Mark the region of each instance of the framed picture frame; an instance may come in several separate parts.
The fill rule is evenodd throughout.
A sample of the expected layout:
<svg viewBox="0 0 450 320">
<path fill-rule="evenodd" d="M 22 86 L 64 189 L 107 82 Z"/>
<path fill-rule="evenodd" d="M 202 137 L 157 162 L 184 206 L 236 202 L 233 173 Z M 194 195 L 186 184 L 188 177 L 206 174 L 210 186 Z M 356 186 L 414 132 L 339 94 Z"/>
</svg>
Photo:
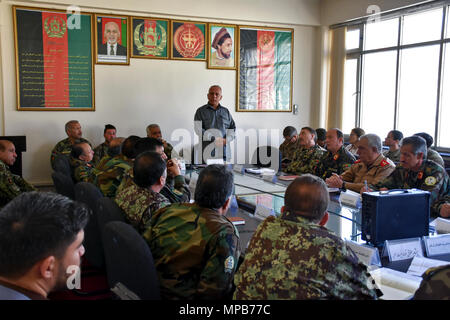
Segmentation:
<svg viewBox="0 0 450 320">
<path fill-rule="evenodd" d="M 292 81 L 293 59 L 293 44 L 294 30 L 285 28 L 246 26 L 239 26 L 239 39 L 237 89 L 237 94 L 236 111 L 241 112 L 292 112 Z"/>
<path fill-rule="evenodd" d="M 171 59 L 201 61 L 206 61 L 206 46 L 207 24 L 202 22 L 171 20 L 171 33 L 172 33 L 170 46 L 171 48 Z"/>
<path fill-rule="evenodd" d="M 131 27 L 130 38 L 132 42 L 132 49 L 131 56 L 134 58 L 169 59 L 170 20 L 166 19 L 141 17 L 131 17 Z"/>
<path fill-rule="evenodd" d="M 107 15 L 103 15 L 95 14 L 95 50 L 96 64 L 129 65 L 130 61 L 129 44 L 129 20 L 127 16 Z"/>
<path fill-rule="evenodd" d="M 208 23 L 208 50 L 207 68 L 212 69 L 221 69 L 236 70 L 236 48 L 237 44 L 236 40 L 237 30 L 237 25 L 232 25 L 218 24 Z"/>
<path fill-rule="evenodd" d="M 12 6 L 13 15 L 15 48 L 17 111 L 95 111 L 93 40 L 93 15 L 89 13 L 68 13 L 64 11 L 43 8 Z"/>
</svg>

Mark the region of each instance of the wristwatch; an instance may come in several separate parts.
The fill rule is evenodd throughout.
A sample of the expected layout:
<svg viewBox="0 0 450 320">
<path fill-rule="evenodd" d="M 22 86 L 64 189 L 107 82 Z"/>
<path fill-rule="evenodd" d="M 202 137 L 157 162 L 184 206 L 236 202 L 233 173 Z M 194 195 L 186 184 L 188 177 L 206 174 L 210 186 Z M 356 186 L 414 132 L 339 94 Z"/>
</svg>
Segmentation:
<svg viewBox="0 0 450 320">
<path fill-rule="evenodd" d="M 344 191 L 346 191 L 345 182 L 344 180 L 342 183 L 342 185 L 341 189 Z"/>
</svg>

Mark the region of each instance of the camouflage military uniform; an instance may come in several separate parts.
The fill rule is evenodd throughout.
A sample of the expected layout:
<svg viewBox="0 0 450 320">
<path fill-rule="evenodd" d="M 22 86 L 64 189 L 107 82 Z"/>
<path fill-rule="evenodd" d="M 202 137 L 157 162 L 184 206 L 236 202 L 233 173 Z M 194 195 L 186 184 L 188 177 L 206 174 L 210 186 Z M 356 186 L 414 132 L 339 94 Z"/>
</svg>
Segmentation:
<svg viewBox="0 0 450 320">
<path fill-rule="evenodd" d="M 324 179 L 330 177 L 334 173 L 339 175 L 350 168 L 355 161 L 355 157 L 342 146 L 334 156 L 329 150 L 324 154 L 315 170 L 315 175 Z"/>
<path fill-rule="evenodd" d="M 120 192 L 117 193 L 115 201 L 121 209 L 125 212 L 126 218 L 129 222 L 139 233 L 143 232 L 145 226 L 150 219 L 153 213 L 159 209 L 171 204 L 169 200 L 159 193 L 154 192 L 148 188 L 142 188 L 135 184 L 133 180 L 129 179 L 127 185 L 122 188 Z"/>
<path fill-rule="evenodd" d="M 305 218 L 285 211 L 279 218 L 272 216 L 265 219 L 258 227 L 250 242 L 243 262 L 235 276 L 236 289 L 234 295 L 234 299 L 266 300 L 283 299 L 376 299 L 377 295 L 376 291 L 369 288 L 370 279 L 366 267 L 361 263 L 353 252 L 344 244 L 342 240 L 327 229 L 311 222 Z"/>
<path fill-rule="evenodd" d="M 428 269 L 422 276 L 423 279 L 417 291 L 416 291 L 413 300 L 450 300 L 450 265 L 445 265 L 443 266 Z"/>
<path fill-rule="evenodd" d="M 55 147 L 53 149 L 51 155 L 51 165 L 53 169 L 54 167 L 54 163 L 56 156 L 60 154 L 70 157 L 70 154 L 72 150 L 72 145 L 69 138 L 67 138 L 57 143 Z M 75 141 L 75 143 L 83 143 L 81 142 L 87 143 L 91 146 L 90 142 L 83 138 L 79 138 L 81 139 Z"/>
<path fill-rule="evenodd" d="M 375 184 L 379 182 L 390 175 L 395 169 L 395 164 L 391 160 L 386 158 L 380 154 L 374 162 L 373 164 L 368 167 L 366 164 L 358 160 L 346 171 L 340 176 L 345 183 L 345 188 L 359 193 L 361 189 L 365 184 L 364 181 L 367 181 L 368 184 Z"/>
<path fill-rule="evenodd" d="M 93 181 L 99 188 L 105 197 L 115 198 L 116 193 L 117 189 L 121 182 L 124 175 L 128 170 L 132 169 L 133 164 L 132 160 L 128 158 L 122 154 L 119 155 L 109 159 L 110 160 L 102 165 L 103 171 L 100 172 L 98 171 Z M 99 169 L 96 167 L 97 170 Z"/>
<path fill-rule="evenodd" d="M 427 151 L 427 159 L 435 162 L 445 168 L 445 164 L 443 159 L 440 154 L 436 151 L 430 148 L 428 148 Z"/>
<path fill-rule="evenodd" d="M 231 294 L 233 279 L 240 253 L 238 232 L 232 223 L 224 216 L 211 209 L 203 208 L 195 204 L 175 204 L 157 211 L 152 217 L 143 236 L 148 241 L 155 263 L 160 281 L 162 299 L 221 299 Z"/>
<path fill-rule="evenodd" d="M 17 196 L 24 192 L 32 191 L 36 191 L 36 189 L 22 178 L 19 176 L 11 173 L 8 166 L 4 162 L 0 160 L 0 208 L 2 208 L 10 201 Z"/>
<path fill-rule="evenodd" d="M 449 177 L 445 171 L 441 166 L 430 160 L 425 160 L 419 170 L 416 172 L 406 169 L 400 165 L 396 167 L 396 168 L 390 176 L 369 188 L 377 190 L 381 188 L 394 189 L 407 189 L 416 188 L 430 192 L 431 214 L 432 217 L 436 217 L 440 214 L 437 211 L 438 200 L 444 198 L 447 192 L 448 195 L 449 185 Z"/>
<path fill-rule="evenodd" d="M 101 144 L 94 149 L 94 156 L 93 161 L 94 165 L 97 165 L 102 158 L 107 154 L 109 148 L 107 143 L 105 142 Z"/>
<path fill-rule="evenodd" d="M 72 168 L 73 176 L 73 180 L 76 182 L 90 182 L 92 183 L 95 177 L 95 175 L 97 171 L 93 168 L 93 164 L 90 162 L 83 161 L 78 159 L 73 159 L 75 158 L 71 157 L 70 162 Z"/>
<path fill-rule="evenodd" d="M 400 160 L 400 148 L 395 151 L 393 151 L 387 150 L 383 152 L 383 155 L 387 158 L 391 159 L 394 163 L 398 163 Z"/>
<path fill-rule="evenodd" d="M 167 143 L 167 147 L 164 148 L 164 152 L 169 160 L 170 159 L 171 159 L 176 156 L 176 152 L 174 150 L 173 152 L 173 147 L 169 142 L 165 142 Z"/>
<path fill-rule="evenodd" d="M 316 169 L 320 162 L 320 160 L 326 152 L 326 150 L 317 145 L 312 146 L 314 147 L 308 148 L 302 147 L 295 152 L 293 159 L 291 163 L 285 171 L 288 173 L 292 173 L 298 175 L 308 173 L 314 173 Z"/>
<path fill-rule="evenodd" d="M 287 159 L 293 161 L 294 157 L 295 154 L 298 149 L 301 148 L 300 143 L 299 145 L 300 140 L 298 139 L 293 143 L 289 142 L 291 141 L 286 141 L 286 140 L 280 145 L 279 150 L 281 152 L 282 156 L 282 160 Z"/>
</svg>

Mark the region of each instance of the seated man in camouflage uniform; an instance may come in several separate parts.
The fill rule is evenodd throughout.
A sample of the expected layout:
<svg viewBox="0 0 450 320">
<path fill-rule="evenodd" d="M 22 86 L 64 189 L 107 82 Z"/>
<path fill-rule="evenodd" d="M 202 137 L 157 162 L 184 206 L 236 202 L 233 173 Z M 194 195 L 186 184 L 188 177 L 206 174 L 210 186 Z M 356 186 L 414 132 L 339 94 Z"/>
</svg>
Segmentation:
<svg viewBox="0 0 450 320">
<path fill-rule="evenodd" d="M 104 135 L 105 141 L 94 149 L 94 160 L 93 158 L 94 165 L 97 165 L 102 158 L 106 155 L 107 155 L 108 148 L 111 142 L 116 136 L 116 129 L 113 125 L 109 124 L 106 124 L 104 130 Z"/>
<path fill-rule="evenodd" d="M 428 268 L 422 275 L 423 280 L 414 295 L 413 300 L 450 300 L 450 264 L 443 265 L 443 266 Z"/>
<path fill-rule="evenodd" d="M 285 195 L 285 203 L 280 217 L 271 216 L 265 219 L 258 227 L 250 241 L 244 260 L 235 276 L 236 289 L 234 295 L 235 299 L 263 300 L 282 299 L 377 299 L 376 291 L 368 287 L 370 280 L 366 266 L 359 262 L 357 257 L 351 249 L 347 247 L 343 240 L 324 227 L 328 219 L 327 207 L 329 202 L 329 196 L 325 183 L 320 178 L 306 173 L 292 182 L 286 190 Z"/>
<path fill-rule="evenodd" d="M 163 143 L 164 147 L 164 153 L 166 154 L 167 158 L 168 159 L 177 158 L 178 154 L 173 150 L 173 146 L 165 140 L 162 137 L 161 129 L 160 128 L 158 124 L 150 124 L 146 129 L 147 133 L 147 137 L 152 138 L 158 139 L 159 140 Z"/>
<path fill-rule="evenodd" d="M 306 173 L 314 173 L 315 169 L 318 165 L 322 156 L 327 151 L 316 144 L 316 131 L 309 127 L 302 127 L 298 141 L 300 147 L 294 152 L 293 160 L 289 166 L 285 170 L 285 172 L 294 174 L 298 175 Z"/>
<path fill-rule="evenodd" d="M 53 149 L 51 155 L 51 165 L 54 169 L 54 162 L 57 155 L 63 155 L 69 158 L 72 148 L 72 146 L 76 143 L 84 142 L 89 144 L 92 147 L 91 143 L 82 137 L 82 132 L 80 123 L 76 120 L 72 120 L 67 122 L 65 126 L 65 131 L 69 138 L 59 141 Z"/>
<path fill-rule="evenodd" d="M 74 182 L 92 182 L 95 177 L 96 169 L 94 169 L 92 161 L 94 153 L 91 147 L 88 143 L 78 143 L 73 146 L 71 153 L 70 166 L 71 164 L 73 178 Z"/>
<path fill-rule="evenodd" d="M 176 159 L 167 160 L 167 158 L 164 152 L 164 147 L 162 142 L 154 138 L 140 138 L 135 145 L 135 154 L 138 155 L 143 152 L 150 151 L 154 151 L 160 154 L 163 160 L 167 161 L 168 176 L 166 180 L 166 183 L 160 193 L 166 197 L 171 203 L 180 202 L 189 202 L 191 195 L 189 187 L 186 183 L 185 178 L 182 176 Z M 117 194 L 122 189 L 128 185 L 130 185 L 133 179 L 133 170 L 131 169 L 125 173 L 117 190 Z"/>
<path fill-rule="evenodd" d="M 395 130 L 391 130 L 388 134 L 386 138 L 385 137 L 384 145 L 389 147 L 389 150 L 384 151 L 383 154 L 385 157 L 391 159 L 394 163 L 398 163 L 400 160 L 400 143 L 403 138 L 403 134 L 401 131 Z"/>
<path fill-rule="evenodd" d="M 107 161 L 101 165 L 102 171 L 97 172 L 93 181 L 98 187 L 105 197 L 115 198 L 117 189 L 121 182 L 126 172 L 131 169 L 133 165 L 133 161 L 135 157 L 134 152 L 134 148 L 136 140 L 130 137 L 123 142 L 120 153 Z M 100 165 L 95 168 L 100 171 Z"/>
<path fill-rule="evenodd" d="M 118 205 L 125 213 L 126 218 L 131 225 L 140 233 L 144 232 L 144 227 L 150 219 L 153 213 L 159 209 L 171 204 L 169 200 L 159 193 L 164 186 L 167 175 L 166 164 L 158 153 L 149 151 L 142 153 L 135 159 L 133 169 L 134 177 L 130 184 L 119 191 L 116 196 L 115 201 Z"/>
<path fill-rule="evenodd" d="M 329 178 L 334 173 L 339 175 L 351 167 L 351 166 L 356 160 L 354 156 L 344 148 L 343 144 L 344 140 L 344 136 L 341 130 L 334 128 L 327 131 L 326 136 L 326 146 L 328 151 L 324 154 L 315 170 L 314 174 L 324 179 Z"/>
<path fill-rule="evenodd" d="M 187 299 L 191 300 L 220 299 L 228 297 L 232 292 L 233 279 L 240 253 L 238 232 L 233 224 L 225 216 L 230 205 L 233 188 L 233 173 L 223 165 L 209 165 L 200 172 L 195 191 L 195 202 L 191 204 L 187 203 L 173 204 L 154 213 L 143 236 L 149 244 L 155 263 L 161 286 L 161 295 L 163 299 Z"/>
<path fill-rule="evenodd" d="M 341 176 L 334 174 L 325 180 L 327 185 L 332 188 L 348 189 L 359 193 L 365 182 L 371 184 L 375 184 L 387 177 L 394 171 L 395 165 L 391 160 L 384 157 L 381 153 L 381 140 L 376 134 L 367 134 L 362 136 L 361 136 L 357 144 L 359 159 L 347 170 Z"/>
<path fill-rule="evenodd" d="M 317 145 L 318 145 L 323 148 L 326 148 L 325 142 L 326 138 L 326 133 L 327 131 L 323 128 L 317 128 L 316 130 L 317 138 L 317 142 L 316 140 Z"/>
<path fill-rule="evenodd" d="M 443 159 L 441 155 L 436 151 L 431 148 L 433 144 L 434 140 L 432 136 L 424 132 L 414 134 L 415 136 L 419 136 L 425 139 L 427 146 L 427 159 L 435 162 L 445 168 L 445 164 Z"/>
<path fill-rule="evenodd" d="M 361 192 L 377 190 L 398 189 L 408 189 L 415 188 L 431 192 L 430 201 L 431 206 L 430 217 L 437 217 L 439 214 L 439 208 L 442 204 L 438 201 L 448 195 L 449 189 L 449 177 L 444 168 L 432 161 L 427 160 L 427 149 L 426 142 L 422 137 L 416 136 L 413 136 L 402 139 L 400 163 L 389 177 L 374 185 L 370 185 L 368 189 L 362 187 Z"/>
<path fill-rule="evenodd" d="M 21 193 L 29 191 L 35 191 L 36 189 L 22 178 L 19 176 L 11 173 L 8 166 L 12 166 L 16 162 L 17 155 L 15 151 L 15 147 L 13 143 L 7 140 L 0 140 L 0 208 L 4 207 L 4 206 Z"/>
<path fill-rule="evenodd" d="M 279 150 L 281 154 L 282 166 L 282 168 L 285 168 L 293 159 L 295 151 L 299 148 L 299 143 L 297 131 L 293 126 L 288 126 L 284 128 L 283 132 L 283 136 L 285 140 L 283 142 L 279 147 Z"/>
</svg>

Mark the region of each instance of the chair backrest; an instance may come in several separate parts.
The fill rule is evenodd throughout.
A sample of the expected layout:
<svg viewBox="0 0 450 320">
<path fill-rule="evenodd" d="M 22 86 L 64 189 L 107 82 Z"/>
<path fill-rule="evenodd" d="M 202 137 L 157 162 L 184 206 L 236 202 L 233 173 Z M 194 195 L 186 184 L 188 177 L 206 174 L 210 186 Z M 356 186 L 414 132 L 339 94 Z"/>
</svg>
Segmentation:
<svg viewBox="0 0 450 320">
<path fill-rule="evenodd" d="M 86 250 L 85 255 L 87 261 L 95 267 L 100 268 L 104 268 L 104 255 L 100 230 L 97 217 L 97 201 L 103 196 L 100 190 L 94 185 L 88 182 L 78 182 L 74 188 L 75 200 L 84 203 L 92 210 L 92 214 L 86 227 L 84 230 L 85 235 L 84 246 Z"/>
<path fill-rule="evenodd" d="M 156 300 L 160 299 L 160 290 L 158 277 L 152 254 L 148 245 L 141 235 L 130 225 L 119 221 L 114 221 L 106 224 L 103 235 L 103 240 L 105 253 L 106 267 L 108 282 L 111 288 L 119 282 L 125 285 L 131 291 L 144 300 Z"/>
<path fill-rule="evenodd" d="M 117 205 L 113 199 L 106 197 L 102 197 L 97 202 L 97 216 L 99 228 L 103 235 L 105 225 L 110 222 L 117 221 L 126 222 L 125 218 L 125 214 L 121 208 Z"/>
<path fill-rule="evenodd" d="M 281 164 L 281 155 L 278 148 L 270 146 L 261 146 L 256 149 L 251 159 L 251 163 L 261 167 L 269 167 L 277 172 L 279 171 Z"/>
<path fill-rule="evenodd" d="M 54 171 L 53 173 L 52 171 L 52 177 L 56 191 L 56 192 L 60 194 L 68 197 L 71 199 L 75 199 L 74 190 L 74 185 L 73 181 L 71 177 L 64 174 L 63 173 Z"/>
<path fill-rule="evenodd" d="M 70 172 L 72 172 L 70 164 L 70 161 L 68 157 L 64 155 L 58 155 L 55 157 L 54 166 L 54 170 L 58 172 L 62 173 L 71 177 L 72 173 Z"/>
</svg>

